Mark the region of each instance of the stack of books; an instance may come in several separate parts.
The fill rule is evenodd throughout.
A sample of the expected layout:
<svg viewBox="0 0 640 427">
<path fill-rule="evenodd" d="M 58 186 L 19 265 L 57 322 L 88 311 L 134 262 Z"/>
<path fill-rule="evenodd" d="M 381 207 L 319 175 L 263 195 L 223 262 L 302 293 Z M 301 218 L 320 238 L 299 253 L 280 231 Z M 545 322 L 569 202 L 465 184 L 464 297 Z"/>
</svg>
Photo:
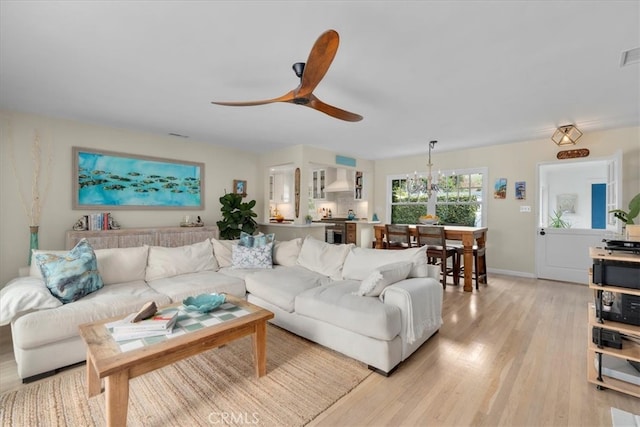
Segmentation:
<svg viewBox="0 0 640 427">
<path fill-rule="evenodd" d="M 175 326 L 179 313 L 177 309 L 162 310 L 151 317 L 134 323 L 132 321 L 135 317 L 137 313 L 132 313 L 120 321 L 111 325 L 112 329 L 112 335 L 115 341 L 122 341 L 170 334 Z"/>
</svg>

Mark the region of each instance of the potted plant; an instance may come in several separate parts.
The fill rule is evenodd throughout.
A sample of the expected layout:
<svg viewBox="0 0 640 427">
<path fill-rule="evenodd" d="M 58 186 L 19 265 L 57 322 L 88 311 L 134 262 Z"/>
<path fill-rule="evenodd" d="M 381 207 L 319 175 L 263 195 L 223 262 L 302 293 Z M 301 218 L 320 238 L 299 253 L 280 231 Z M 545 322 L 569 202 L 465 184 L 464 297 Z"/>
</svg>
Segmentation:
<svg viewBox="0 0 640 427">
<path fill-rule="evenodd" d="M 312 223 L 312 219 L 313 219 L 311 215 L 308 214 L 304 216 L 306 224 L 310 224 Z"/>
<path fill-rule="evenodd" d="M 231 240 L 238 239 L 242 231 L 249 234 L 253 234 L 257 228 L 257 223 L 254 219 L 258 215 L 252 210 L 257 201 L 253 200 L 246 202 L 242 202 L 242 194 L 228 193 L 219 198 L 223 219 L 216 223 L 219 229 L 220 238 L 224 240 Z"/>
<path fill-rule="evenodd" d="M 622 231 L 626 239 L 640 239 L 640 225 L 634 224 L 634 220 L 640 213 L 640 192 L 631 199 L 628 206 L 630 210 L 626 211 L 620 209 L 610 210 L 609 213 L 613 213 L 615 217 L 623 222 Z"/>
<path fill-rule="evenodd" d="M 633 219 L 637 217 L 640 213 L 640 192 L 631 199 L 628 206 L 630 210 L 626 211 L 620 209 L 610 210 L 609 213 L 613 213 L 615 217 L 622 221 L 625 225 L 634 224 Z"/>
<path fill-rule="evenodd" d="M 563 219 L 562 218 L 562 211 L 560 211 L 554 210 L 554 215 L 550 217 L 549 227 L 554 228 L 570 228 L 571 224 L 567 221 Z"/>
</svg>

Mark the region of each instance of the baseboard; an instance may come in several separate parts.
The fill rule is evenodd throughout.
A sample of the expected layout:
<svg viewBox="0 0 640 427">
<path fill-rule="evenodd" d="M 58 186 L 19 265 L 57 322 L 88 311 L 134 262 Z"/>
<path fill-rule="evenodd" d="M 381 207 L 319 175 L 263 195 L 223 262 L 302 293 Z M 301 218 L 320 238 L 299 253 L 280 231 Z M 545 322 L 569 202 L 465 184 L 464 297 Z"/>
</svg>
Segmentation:
<svg viewBox="0 0 640 427">
<path fill-rule="evenodd" d="M 527 278 L 532 278 L 532 279 L 536 278 L 535 274 L 531 273 L 510 270 L 500 269 L 495 269 L 491 268 L 487 271 L 490 278 L 491 273 L 492 274 L 497 274 L 511 276 Z"/>
</svg>

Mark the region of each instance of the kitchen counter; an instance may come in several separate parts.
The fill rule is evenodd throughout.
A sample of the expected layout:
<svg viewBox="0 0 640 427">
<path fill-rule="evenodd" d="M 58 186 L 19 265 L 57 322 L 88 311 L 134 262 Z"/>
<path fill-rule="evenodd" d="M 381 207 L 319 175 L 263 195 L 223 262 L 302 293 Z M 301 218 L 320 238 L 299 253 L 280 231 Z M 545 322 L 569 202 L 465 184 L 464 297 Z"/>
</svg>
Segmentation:
<svg viewBox="0 0 640 427">
<path fill-rule="evenodd" d="M 259 230 L 265 234 L 274 233 L 277 241 L 283 241 L 292 240 L 296 238 L 303 238 L 309 235 L 319 240 L 324 241 L 325 239 L 325 227 L 328 223 L 314 222 L 310 223 L 312 224 L 288 222 L 284 221 L 280 223 L 277 222 L 259 223 Z"/>
<path fill-rule="evenodd" d="M 291 221 L 285 221 L 281 222 L 258 223 L 259 226 L 264 226 L 287 227 L 308 228 L 313 227 L 324 227 L 328 223 L 314 223 L 308 224 L 304 223 L 298 224 Z"/>
</svg>

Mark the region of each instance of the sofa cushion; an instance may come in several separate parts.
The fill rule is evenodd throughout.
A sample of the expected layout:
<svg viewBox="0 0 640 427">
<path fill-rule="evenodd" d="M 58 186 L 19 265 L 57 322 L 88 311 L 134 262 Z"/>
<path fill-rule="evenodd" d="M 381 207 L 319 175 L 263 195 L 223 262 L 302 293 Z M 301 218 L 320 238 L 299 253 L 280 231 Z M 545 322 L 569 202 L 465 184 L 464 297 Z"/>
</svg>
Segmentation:
<svg viewBox="0 0 640 427">
<path fill-rule="evenodd" d="M 171 277 L 183 274 L 210 270 L 214 271 L 218 269 L 218 265 L 213 255 L 213 248 L 210 240 L 208 239 L 198 243 L 177 247 L 172 247 L 150 246 L 146 271 L 145 280 L 149 281 L 161 278 Z"/>
<path fill-rule="evenodd" d="M 243 269 L 246 268 L 267 268 L 271 269 L 273 265 L 272 256 L 273 246 L 273 242 L 261 246 L 245 247 L 240 244 L 232 246 L 232 262 L 233 268 Z"/>
<path fill-rule="evenodd" d="M 273 256 L 273 263 L 278 265 L 287 266 L 293 266 L 297 264 L 297 260 L 300 253 L 303 240 L 301 237 L 287 241 L 276 241 L 274 245 Z"/>
<path fill-rule="evenodd" d="M 29 276 L 13 279 L 0 290 L 0 326 L 9 324 L 14 317 L 20 313 L 32 310 L 40 310 L 54 308 L 61 306 L 62 302 L 53 296 L 44 283 L 43 279 L 35 277 Z"/>
<path fill-rule="evenodd" d="M 220 268 L 232 266 L 232 247 L 238 244 L 240 240 L 218 240 L 214 238 L 211 238 L 211 241 L 213 248 L 214 255 L 217 261 Z"/>
<path fill-rule="evenodd" d="M 97 249 L 94 251 L 96 255 L 98 270 L 105 285 L 128 282 L 145 279 L 147 260 L 149 250 L 149 246 L 141 246 L 137 247 L 121 248 Z"/>
<path fill-rule="evenodd" d="M 313 288 L 299 294 L 295 299 L 295 310 L 296 314 L 326 322 L 353 332 L 377 339 L 389 341 L 401 333 L 401 313 L 399 307 L 385 304 L 375 297 L 361 297 L 353 294 L 359 287 L 361 282 L 354 280 L 336 281 L 329 285 Z"/>
<path fill-rule="evenodd" d="M 355 245 L 349 244 L 348 245 L 342 244 L 329 244 L 314 238 L 308 235 L 304 240 L 297 260 L 297 264 L 317 273 L 330 277 L 333 279 L 338 280 L 342 278 L 341 270 L 346 257 L 350 249 Z"/>
<path fill-rule="evenodd" d="M 103 287 L 103 283 L 98 271 L 96 257 L 91 245 L 83 238 L 70 251 L 63 255 L 45 254 L 36 254 L 35 260 L 39 267 L 47 287 L 53 295 L 65 304 L 75 301 Z"/>
<path fill-rule="evenodd" d="M 71 304 L 66 304 L 53 310 L 43 310 L 28 313 L 14 320 L 12 327 L 17 331 L 13 335 L 15 345 L 23 349 L 28 349 L 78 336 L 78 326 L 84 323 L 93 322 L 115 316 L 130 314 L 139 310 L 145 302 L 153 301 L 159 306 L 166 305 L 171 302 L 168 296 L 159 293 L 152 289 L 143 281 L 136 281 L 106 286 Z"/>
<path fill-rule="evenodd" d="M 202 272 L 190 273 L 166 278 L 156 279 L 147 283 L 154 290 L 171 298 L 171 302 L 179 302 L 189 296 L 195 296 L 205 293 L 227 293 L 239 297 L 245 297 L 245 285 L 243 280 L 239 278 L 217 272 L 209 271 L 200 271 Z"/>
<path fill-rule="evenodd" d="M 406 279 L 411 270 L 413 263 L 410 261 L 403 261 L 389 264 L 379 267 L 372 271 L 368 277 L 362 281 L 359 288 L 355 293 L 355 295 L 364 296 L 379 296 L 384 288 L 399 281 Z"/>
<path fill-rule="evenodd" d="M 300 293 L 308 289 L 320 286 L 329 283 L 330 279 L 325 276 L 300 266 L 295 266 L 269 270 L 263 270 L 245 277 L 246 291 L 270 303 L 275 305 L 288 312 L 293 312 L 295 297 Z"/>
<path fill-rule="evenodd" d="M 426 255 L 426 246 L 400 250 L 386 250 L 355 247 L 351 249 L 346 257 L 342 271 L 342 279 L 364 280 L 368 277 L 372 270 L 384 265 L 396 262 L 407 261 L 411 261 L 413 265 L 408 277 L 412 278 L 417 277 L 430 277 L 429 266 Z"/>
</svg>

